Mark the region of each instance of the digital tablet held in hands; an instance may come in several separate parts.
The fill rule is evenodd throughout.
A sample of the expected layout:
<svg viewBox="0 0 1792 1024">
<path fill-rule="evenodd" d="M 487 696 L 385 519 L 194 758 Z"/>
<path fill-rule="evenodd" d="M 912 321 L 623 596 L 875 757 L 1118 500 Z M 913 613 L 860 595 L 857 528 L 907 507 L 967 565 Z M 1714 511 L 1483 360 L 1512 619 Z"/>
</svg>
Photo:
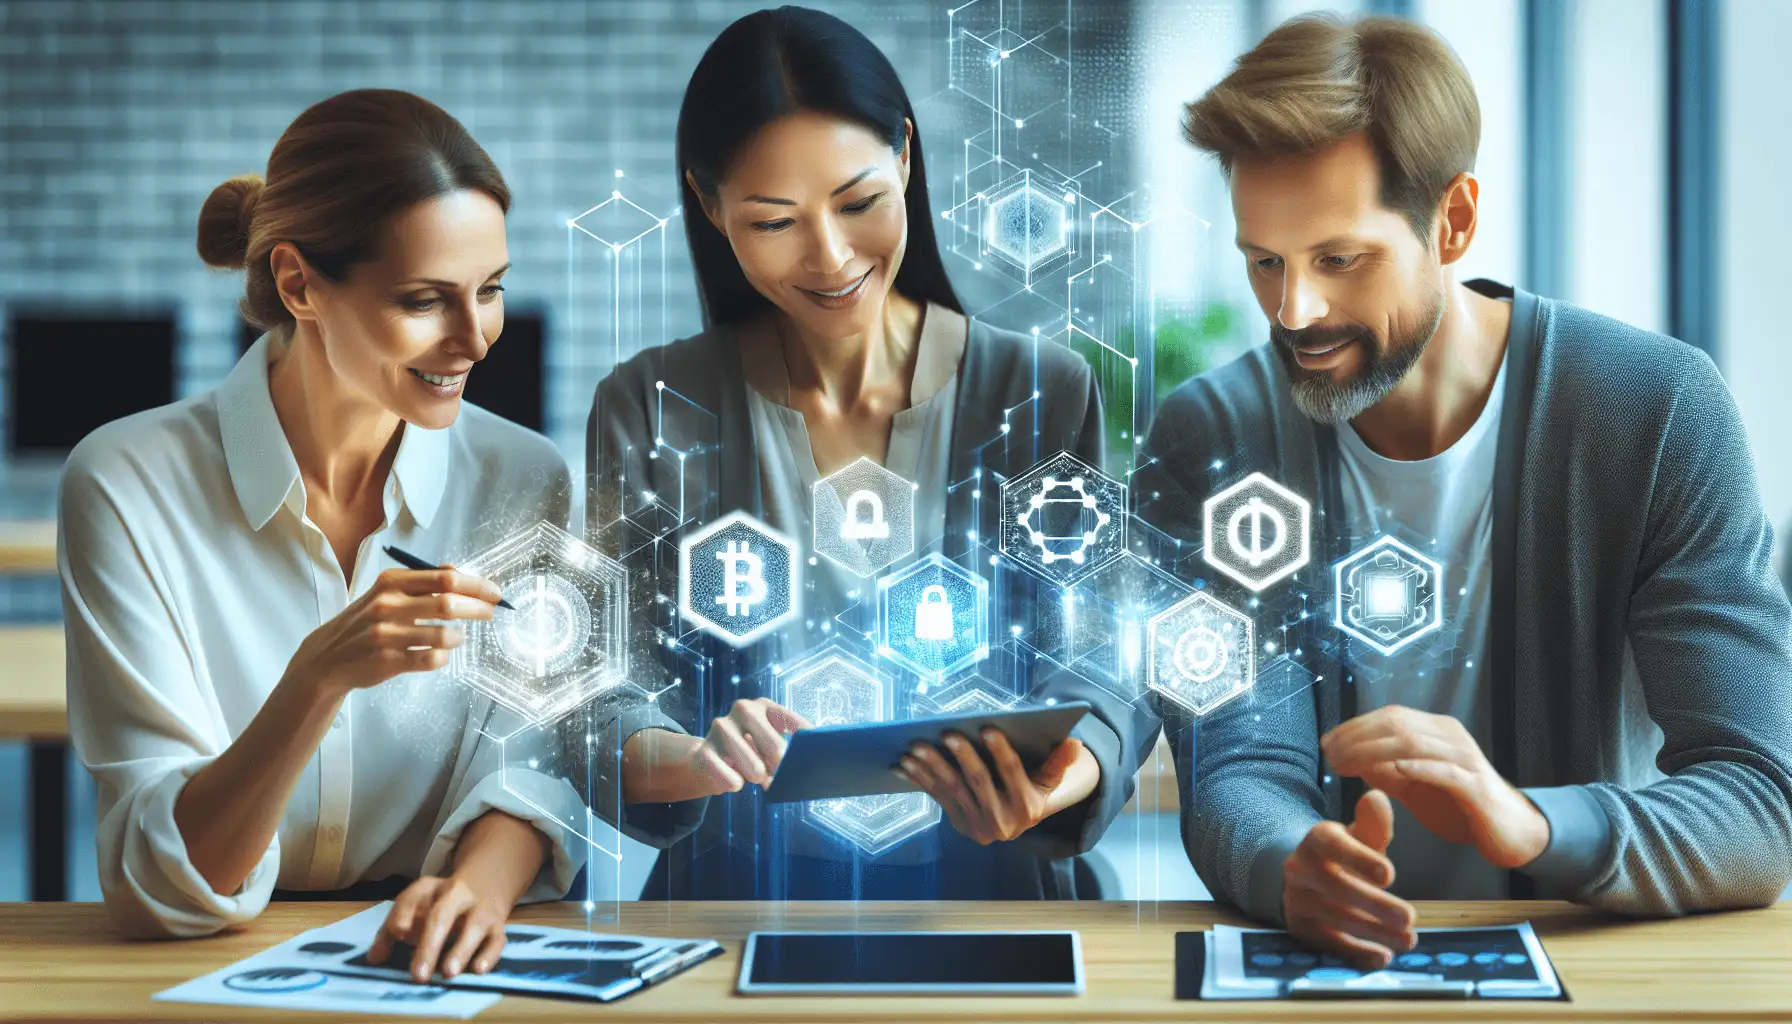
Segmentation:
<svg viewBox="0 0 1792 1024">
<path fill-rule="evenodd" d="M 1050 706 L 1031 706 L 1019 709 L 805 729 L 792 734 L 777 771 L 764 796 L 769 802 L 780 803 L 917 791 L 916 787 L 891 771 L 915 742 L 940 746 L 947 733 L 961 733 L 987 757 L 979 736 L 986 727 L 1001 730 L 1028 770 L 1037 769 L 1091 707 L 1086 702 L 1074 701 Z"/>
</svg>

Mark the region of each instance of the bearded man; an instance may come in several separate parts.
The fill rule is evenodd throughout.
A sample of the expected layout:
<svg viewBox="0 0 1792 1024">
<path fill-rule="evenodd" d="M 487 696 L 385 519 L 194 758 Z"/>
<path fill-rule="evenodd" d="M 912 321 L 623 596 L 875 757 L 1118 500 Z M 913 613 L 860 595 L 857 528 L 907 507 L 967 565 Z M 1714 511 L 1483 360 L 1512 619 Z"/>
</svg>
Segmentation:
<svg viewBox="0 0 1792 1024">
<path fill-rule="evenodd" d="M 1134 479 L 1138 515 L 1188 551 L 1202 543 L 1202 502 L 1256 470 L 1312 500 L 1312 565 L 1256 595 L 1260 658 L 1292 657 L 1312 686 L 1238 700 L 1200 720 L 1171 700 L 1152 700 L 1178 758 L 1185 847 L 1213 894 L 1322 948 L 1375 968 L 1414 945 L 1415 899 L 1560 897 L 1635 916 L 1766 905 L 1792 880 L 1792 612 L 1771 568 L 1771 537 L 1740 416 L 1714 364 L 1695 348 L 1558 301 L 1454 274 L 1475 237 L 1481 188 L 1473 173 L 1480 117 L 1472 81 L 1449 47 L 1430 30 L 1400 20 L 1309 17 L 1282 24 L 1186 113 L 1187 140 L 1217 157 L 1229 184 L 1245 271 L 1270 327 L 1270 343 L 1179 387 L 1161 406 Z M 1443 623 L 1387 654 L 1336 624 L 1333 566 L 1383 536 L 1435 562 Z"/>
</svg>

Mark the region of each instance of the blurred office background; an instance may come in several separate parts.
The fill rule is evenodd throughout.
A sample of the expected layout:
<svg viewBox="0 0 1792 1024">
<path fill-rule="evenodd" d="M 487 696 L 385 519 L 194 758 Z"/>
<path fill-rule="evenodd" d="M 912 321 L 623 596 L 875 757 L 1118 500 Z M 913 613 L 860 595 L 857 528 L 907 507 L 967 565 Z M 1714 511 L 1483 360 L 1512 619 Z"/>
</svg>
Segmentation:
<svg viewBox="0 0 1792 1024">
<path fill-rule="evenodd" d="M 469 385 L 469 397 L 549 434 L 579 468 L 590 389 L 616 357 L 697 329 L 672 168 L 672 129 L 686 76 L 715 32 L 759 3 L 731 0 L 440 0 L 0 0 L 0 686 L 12 723 L 0 737 L 0 901 L 53 894 L 95 900 L 92 782 L 66 759 L 54 710 L 32 706 L 24 678 L 56 670 L 60 597 L 43 559 L 61 455 L 97 423 L 214 387 L 252 338 L 235 314 L 242 278 L 206 271 L 193 251 L 195 214 L 210 188 L 236 173 L 261 170 L 278 133 L 308 104 L 342 89 L 381 85 L 420 92 L 462 119 L 498 162 L 513 186 L 506 334 Z M 1120 456 L 1168 387 L 1264 339 L 1263 317 L 1249 299 L 1218 172 L 1180 141 L 1180 107 L 1223 74 L 1232 58 L 1284 18 L 1312 9 L 1398 14 L 1435 26 L 1456 48 L 1475 79 L 1483 109 L 1483 222 L 1464 274 L 1508 281 L 1685 339 L 1713 354 L 1729 381 L 1752 435 L 1764 497 L 1776 525 L 1792 529 L 1792 373 L 1777 308 L 1780 242 L 1792 235 L 1792 199 L 1776 179 L 1792 161 L 1777 40 L 1792 38 L 1792 6 L 1779 0 L 1104 0 L 817 2 L 864 30 L 892 56 L 917 104 L 938 210 L 971 208 L 976 155 L 986 148 L 1148 228 L 1117 280 L 1103 282 L 1068 321 L 1013 271 L 958 245 L 947 262 L 973 314 L 1079 346 L 1106 370 Z M 1097 851 L 1124 897 L 1198 898 L 1204 894 L 1180 848 L 1171 795 L 1157 774 Z M 992 126 L 967 70 L 966 33 L 994 41 L 1006 30 L 1041 96 L 1063 83 L 1066 99 L 1041 104 L 1034 128 Z M 620 874 L 597 873 L 596 897 L 633 896 L 651 858 L 631 845 Z M 601 243 L 639 237 L 625 252 Z"/>
</svg>

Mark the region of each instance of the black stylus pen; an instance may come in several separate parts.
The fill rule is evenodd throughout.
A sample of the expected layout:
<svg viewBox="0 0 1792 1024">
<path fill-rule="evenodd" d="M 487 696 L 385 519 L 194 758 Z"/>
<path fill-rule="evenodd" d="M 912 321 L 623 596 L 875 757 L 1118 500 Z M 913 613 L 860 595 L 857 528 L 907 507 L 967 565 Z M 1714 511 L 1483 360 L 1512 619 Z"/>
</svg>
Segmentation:
<svg viewBox="0 0 1792 1024">
<path fill-rule="evenodd" d="M 415 570 L 436 570 L 444 567 L 434 565 L 423 559 L 390 545 L 385 545 L 382 550 L 391 558 L 408 568 Z M 515 610 L 514 606 L 501 597 L 496 606 L 510 610 Z"/>
</svg>

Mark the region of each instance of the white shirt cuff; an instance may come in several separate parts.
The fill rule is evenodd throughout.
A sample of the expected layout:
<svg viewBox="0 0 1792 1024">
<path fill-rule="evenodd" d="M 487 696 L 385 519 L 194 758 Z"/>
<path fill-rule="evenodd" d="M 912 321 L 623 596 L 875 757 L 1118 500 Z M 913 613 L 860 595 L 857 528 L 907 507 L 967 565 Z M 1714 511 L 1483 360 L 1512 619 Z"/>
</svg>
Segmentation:
<svg viewBox="0 0 1792 1024">
<path fill-rule="evenodd" d="M 550 840 L 551 857 L 518 901 L 524 903 L 563 899 L 586 859 L 587 843 L 566 823 L 584 820 L 586 808 L 568 781 L 535 771 L 507 767 L 481 778 L 443 825 L 423 862 L 422 876 L 433 876 L 445 873 L 459 838 L 466 827 L 488 811 L 498 810 L 532 824 Z"/>
<path fill-rule="evenodd" d="M 103 879 L 107 907 L 121 930 L 134 937 L 200 937 L 252 921 L 265 909 L 277 881 L 281 858 L 277 835 L 235 893 L 220 896 L 194 866 L 173 815 L 175 804 L 188 781 L 213 760 L 207 758 L 178 765 L 115 807 L 114 814 L 124 816 L 122 823 L 101 822 L 101 861 L 103 874 L 112 874 L 109 864 L 117 863 L 116 875 Z M 103 847 L 122 843 L 122 853 L 115 858 Z"/>
</svg>

